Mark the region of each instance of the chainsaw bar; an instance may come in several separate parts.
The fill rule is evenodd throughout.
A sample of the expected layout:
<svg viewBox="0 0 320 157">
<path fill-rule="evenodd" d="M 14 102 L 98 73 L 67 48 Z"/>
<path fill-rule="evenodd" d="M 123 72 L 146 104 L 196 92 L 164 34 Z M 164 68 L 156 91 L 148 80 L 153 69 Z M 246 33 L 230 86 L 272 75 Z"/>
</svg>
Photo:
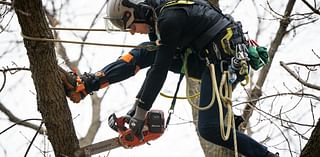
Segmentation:
<svg viewBox="0 0 320 157">
<path fill-rule="evenodd" d="M 114 137 L 116 138 L 113 138 L 106 140 L 93 144 L 86 146 L 77 151 L 76 155 L 74 156 L 78 156 L 91 157 L 91 155 L 94 155 L 102 152 L 109 151 L 111 150 L 122 146 L 119 141 L 119 137 Z"/>
</svg>

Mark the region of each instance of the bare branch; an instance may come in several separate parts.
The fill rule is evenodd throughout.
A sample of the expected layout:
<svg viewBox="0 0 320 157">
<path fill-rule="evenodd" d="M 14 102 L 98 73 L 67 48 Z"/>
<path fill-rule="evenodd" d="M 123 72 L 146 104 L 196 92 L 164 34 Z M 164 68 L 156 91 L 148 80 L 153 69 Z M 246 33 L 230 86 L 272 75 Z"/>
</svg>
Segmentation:
<svg viewBox="0 0 320 157">
<path fill-rule="evenodd" d="M 270 113 L 258 108 L 259 107 L 254 106 L 249 103 L 248 104 L 251 108 L 256 110 L 257 111 L 261 113 L 259 114 L 264 113 L 262 114 L 267 115 L 275 119 L 276 119 L 289 123 L 301 126 L 308 127 L 315 127 L 315 125 L 313 124 L 307 124 L 296 122 L 283 119 L 280 117 L 270 114 Z M 242 126 L 245 127 L 247 126 Z"/>
<path fill-rule="evenodd" d="M 298 28 L 309 24 L 314 23 L 317 21 L 318 21 L 318 19 L 314 19 L 309 21 L 293 26 L 291 27 L 293 28 L 288 29 L 287 32 L 288 33 Z"/>
<path fill-rule="evenodd" d="M 67 54 L 66 49 L 62 43 L 60 42 L 56 43 L 55 42 L 56 51 L 57 55 L 58 53 L 64 61 L 65 63 L 72 71 L 77 72 L 78 70 L 78 69 L 74 63 L 70 61 L 70 60 Z M 55 14 L 51 14 L 48 10 L 45 10 L 48 18 L 49 24 L 53 27 L 54 27 L 59 24 L 60 24 L 60 22 L 55 16 Z M 60 39 L 60 37 L 57 31 L 55 30 L 53 30 L 54 32 L 55 39 Z"/>
<path fill-rule="evenodd" d="M 105 1 L 105 2 L 100 9 L 96 15 L 91 23 L 90 27 L 88 28 L 92 28 L 95 24 L 102 11 L 103 11 L 108 1 Z M 78 64 L 83 56 L 84 50 L 84 45 L 81 45 L 81 50 L 80 55 L 75 64 L 78 65 Z M 82 41 L 86 41 L 90 32 L 89 30 L 84 36 L 82 39 Z"/>
<path fill-rule="evenodd" d="M 6 82 L 6 73 L 9 72 L 11 73 L 9 74 L 14 74 L 19 71 L 24 70 L 28 70 L 28 71 L 31 69 L 27 68 L 22 67 L 24 68 L 17 67 L 15 68 L 4 67 L 3 69 L 0 69 L 0 73 L 1 71 L 3 75 L 3 82 L 0 88 L 0 92 L 4 89 Z"/>
<path fill-rule="evenodd" d="M 306 86 L 313 89 L 320 90 L 320 86 L 318 86 L 314 84 L 308 83 L 308 82 L 304 80 L 293 71 L 287 66 L 287 64 L 281 61 L 280 60 L 280 65 L 291 75 L 298 81 L 305 86 Z"/>
<path fill-rule="evenodd" d="M 35 139 L 39 133 L 42 128 L 42 126 L 44 123 L 45 122 L 41 122 L 41 123 L 36 132 L 36 133 L 32 139 L 26 151 L 25 156 L 27 156 L 27 154 L 28 154 L 31 147 Z"/>
<path fill-rule="evenodd" d="M 2 1 L 2 0 L 0 2 L 0 4 L 8 5 L 11 6 L 13 4 L 11 3 L 6 1 Z"/>
<path fill-rule="evenodd" d="M 17 117 L 8 109 L 0 102 L 0 111 L 1 111 L 6 115 L 8 116 L 9 120 L 10 121 L 14 123 L 16 124 L 14 125 L 19 125 L 24 126 L 28 128 L 30 128 L 34 130 L 36 130 L 40 127 L 36 125 L 28 122 L 25 120 L 20 119 Z M 43 134 L 45 130 L 43 128 L 40 130 L 40 134 Z M 7 130 L 6 128 L 5 130 L 0 133 L 1 134 Z M 34 120 L 42 120 L 40 119 L 31 119 Z M 11 128 L 10 126 L 9 129 Z"/>
<path fill-rule="evenodd" d="M 276 94 L 270 95 L 264 97 L 260 97 L 256 99 L 251 99 L 248 101 L 241 102 L 233 105 L 233 106 L 237 106 L 242 104 L 251 103 L 256 103 L 258 101 L 274 97 L 281 96 L 291 95 L 298 96 L 304 96 L 309 98 L 313 98 L 318 101 L 320 101 L 320 97 L 317 96 L 312 94 L 304 93 L 280 93 Z"/>
<path fill-rule="evenodd" d="M 278 29 L 275 37 L 271 43 L 269 51 L 270 61 L 270 63 L 265 66 L 260 72 L 255 88 L 250 92 L 249 98 L 252 99 L 250 98 L 256 99 L 262 96 L 261 86 L 262 87 L 263 86 L 266 79 L 269 71 L 271 67 L 273 60 L 274 57 L 285 36 L 287 33 L 286 31 L 290 22 L 291 22 L 290 17 L 291 14 L 296 1 L 294 0 L 289 0 L 287 4 L 281 20 L 280 21 L 280 25 Z M 245 111 L 243 112 L 243 116 L 246 121 L 251 117 L 253 108 L 251 106 L 255 106 L 257 104 L 253 103 L 245 107 Z M 247 123 L 243 123 L 245 127 Z M 245 130 L 240 130 L 243 131 Z"/>
<path fill-rule="evenodd" d="M 104 96 L 99 97 L 96 93 L 92 95 L 91 94 L 92 108 L 92 117 L 89 129 L 88 129 L 87 133 L 83 138 L 79 139 L 80 145 L 80 147 L 87 145 L 92 144 L 93 141 L 101 125 L 100 115 L 101 109 L 101 101 L 102 101 L 105 94 L 106 94 L 107 90 L 106 90 L 103 95 Z"/>
<path fill-rule="evenodd" d="M 313 54 L 319 59 L 320 59 L 320 56 L 312 49 Z"/>
<path fill-rule="evenodd" d="M 303 3 L 306 4 L 309 9 L 310 9 L 316 14 L 320 15 L 320 11 L 314 7 L 309 3 L 305 0 L 302 0 Z"/>
<path fill-rule="evenodd" d="M 288 62 L 290 63 L 286 63 L 286 65 L 292 65 L 293 64 L 302 66 L 311 67 L 320 66 L 320 64 L 309 64 L 294 62 Z"/>
</svg>

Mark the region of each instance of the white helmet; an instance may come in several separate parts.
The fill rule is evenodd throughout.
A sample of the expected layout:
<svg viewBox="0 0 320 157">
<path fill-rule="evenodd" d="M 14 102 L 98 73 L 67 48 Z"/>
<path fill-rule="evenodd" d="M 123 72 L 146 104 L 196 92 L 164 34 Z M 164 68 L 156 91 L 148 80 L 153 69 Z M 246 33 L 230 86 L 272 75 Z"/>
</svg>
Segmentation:
<svg viewBox="0 0 320 157">
<path fill-rule="evenodd" d="M 107 9 L 107 15 L 106 19 L 109 21 L 116 27 L 123 31 L 124 30 L 128 29 L 135 19 L 134 16 L 134 8 L 128 7 L 123 5 L 123 1 L 126 1 L 126 3 L 130 3 L 133 5 L 137 4 L 144 1 L 145 0 L 108 0 Z"/>
</svg>

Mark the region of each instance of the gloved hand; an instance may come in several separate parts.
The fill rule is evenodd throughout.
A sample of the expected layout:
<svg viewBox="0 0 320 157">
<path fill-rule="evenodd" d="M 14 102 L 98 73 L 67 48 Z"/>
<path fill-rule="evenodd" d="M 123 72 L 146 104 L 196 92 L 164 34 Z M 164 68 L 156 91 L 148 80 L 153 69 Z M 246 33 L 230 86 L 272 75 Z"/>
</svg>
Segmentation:
<svg viewBox="0 0 320 157">
<path fill-rule="evenodd" d="M 136 107 L 137 106 L 139 102 L 137 100 L 133 105 L 131 109 L 128 111 L 124 117 L 125 118 L 125 122 L 129 123 L 131 118 L 135 115 Z"/>
<path fill-rule="evenodd" d="M 132 119 L 131 117 L 129 124 L 129 128 L 130 128 L 132 132 L 131 131 L 131 136 L 134 136 L 139 137 L 137 138 L 141 141 L 143 141 L 144 137 L 142 133 L 142 132 L 144 125 L 144 119 L 142 120 L 138 119 L 134 117 Z"/>
<path fill-rule="evenodd" d="M 135 114 L 136 108 L 139 102 L 137 100 L 133 105 L 131 109 L 127 112 L 126 116 L 129 116 L 131 119 Z"/>
<path fill-rule="evenodd" d="M 147 110 L 145 110 L 139 107 L 138 104 L 142 102 L 138 100 L 137 100 L 135 104 L 136 105 L 134 114 L 132 118 L 130 119 L 129 123 L 129 127 L 131 130 L 133 135 L 137 136 L 140 139 L 138 140 L 143 140 L 143 136 L 142 131 L 144 126 L 144 122 L 147 112 Z M 130 112 L 129 110 L 128 114 Z"/>
</svg>

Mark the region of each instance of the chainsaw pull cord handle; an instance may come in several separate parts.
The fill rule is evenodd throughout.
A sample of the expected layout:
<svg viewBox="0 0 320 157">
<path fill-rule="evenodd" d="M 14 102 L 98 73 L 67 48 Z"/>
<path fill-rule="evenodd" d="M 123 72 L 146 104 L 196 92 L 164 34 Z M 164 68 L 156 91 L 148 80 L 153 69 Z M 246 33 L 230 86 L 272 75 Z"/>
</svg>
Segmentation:
<svg viewBox="0 0 320 157">
<path fill-rule="evenodd" d="M 167 118 L 165 128 L 167 128 L 171 118 L 171 116 L 174 112 L 174 108 L 176 103 L 177 96 L 180 86 L 181 83 L 183 79 L 184 75 L 182 72 L 179 77 L 179 80 L 177 84 L 176 90 L 173 97 L 170 108 L 168 111 L 169 114 Z"/>
</svg>

